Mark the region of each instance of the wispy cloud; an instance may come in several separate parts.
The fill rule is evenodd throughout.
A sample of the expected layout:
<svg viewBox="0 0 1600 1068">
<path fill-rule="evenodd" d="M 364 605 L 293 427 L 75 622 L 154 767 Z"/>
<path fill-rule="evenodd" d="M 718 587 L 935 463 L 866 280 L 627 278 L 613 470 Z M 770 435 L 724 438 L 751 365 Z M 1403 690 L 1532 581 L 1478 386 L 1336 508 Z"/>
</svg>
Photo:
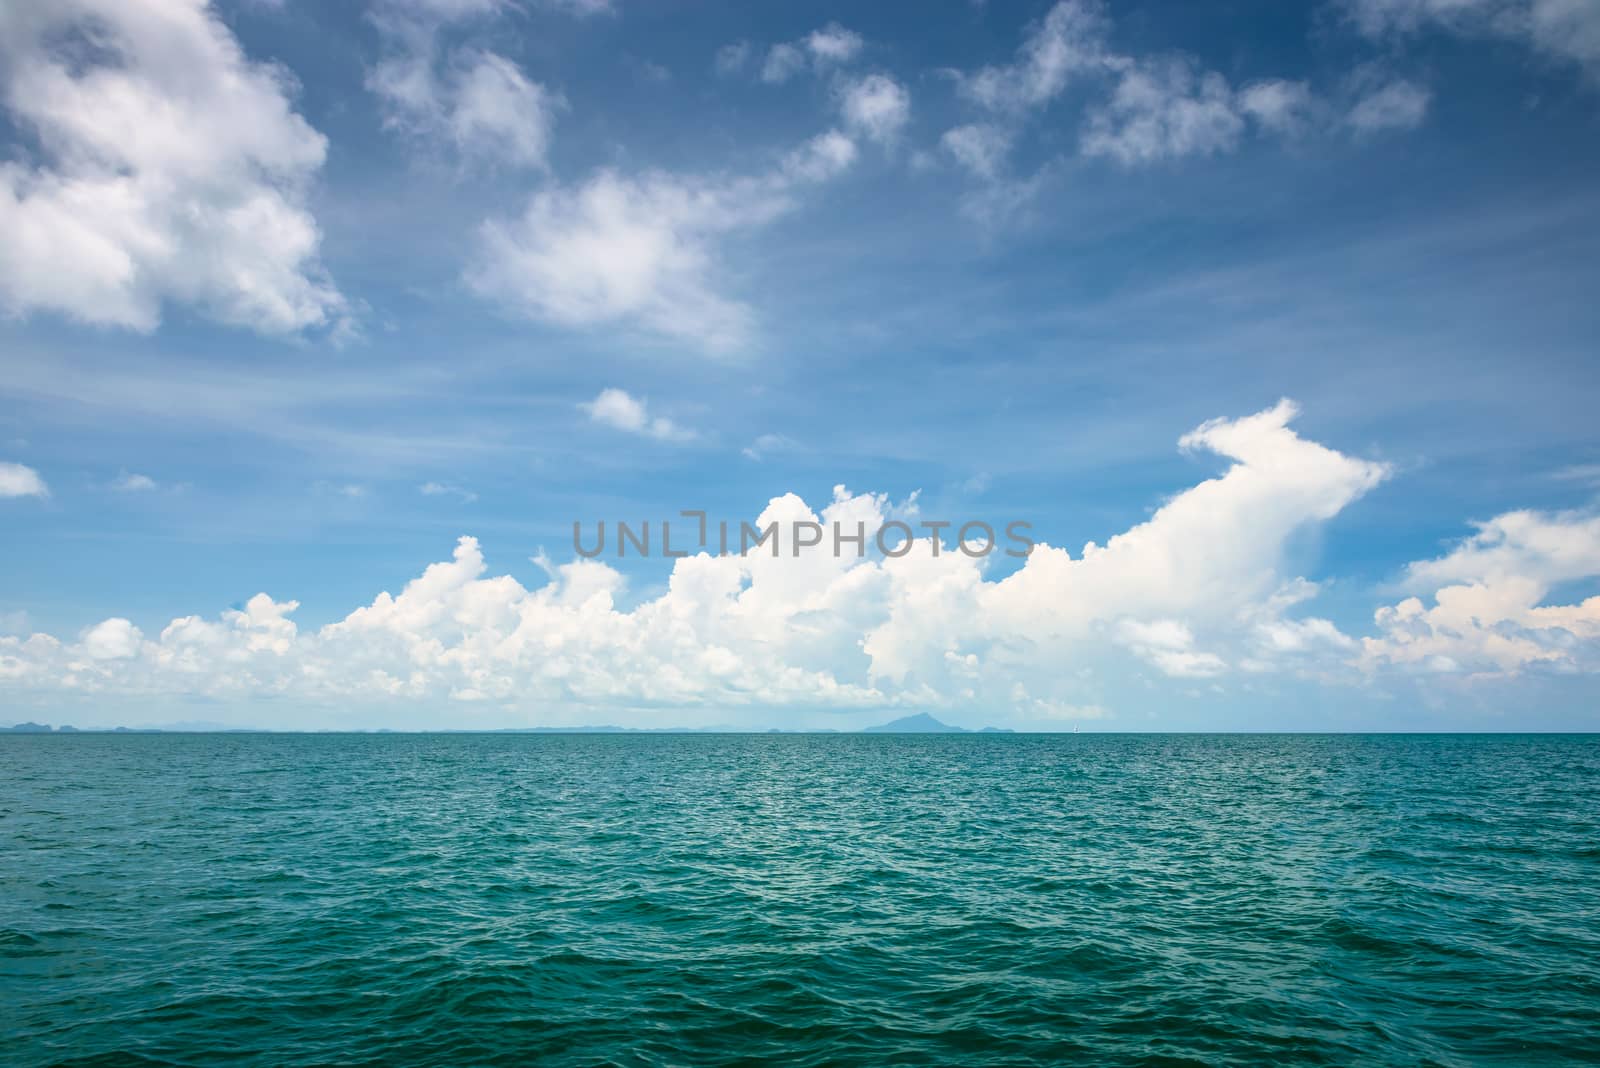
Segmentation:
<svg viewBox="0 0 1600 1068">
<path fill-rule="evenodd" d="M 775 433 L 766 433 L 760 435 L 749 445 L 742 450 L 742 455 L 747 459 L 758 462 L 778 453 L 794 451 L 799 447 L 799 443 L 784 435 Z"/>
<path fill-rule="evenodd" d="M 110 488 L 115 491 L 127 493 L 148 492 L 158 490 L 158 483 L 152 478 L 143 474 L 124 471 L 110 483 Z"/>
<path fill-rule="evenodd" d="M 1376 68 L 1363 68 L 1352 75 L 1347 84 L 1352 100 L 1346 115 L 1346 123 L 1359 134 L 1369 134 L 1390 130 L 1413 129 L 1424 121 L 1431 98 L 1431 91 L 1414 81 L 1387 75 Z"/>
<path fill-rule="evenodd" d="M 332 496 L 355 500 L 365 498 L 370 494 L 367 487 L 358 483 L 343 483 L 320 480 L 312 484 L 312 493 L 321 496 Z"/>
<path fill-rule="evenodd" d="M 1401 43 L 1425 30 L 1480 37 L 1495 37 L 1514 41 L 1547 58 L 1578 65 L 1592 77 L 1600 77 L 1600 6 L 1586 0 L 1342 0 L 1340 5 L 1358 29 L 1371 38 Z"/>
<path fill-rule="evenodd" d="M 471 503 L 478 500 L 477 493 L 459 486 L 433 481 L 429 481 L 418 487 L 420 493 L 425 496 L 453 496 L 465 503 Z"/>
<path fill-rule="evenodd" d="M 464 46 L 445 51 L 440 44 L 446 25 L 493 16 L 501 7 L 490 0 L 468 0 L 449 4 L 404 0 L 381 0 L 371 15 L 384 40 L 387 55 L 368 73 L 367 86 L 382 102 L 385 126 L 433 144 L 450 146 L 464 162 L 545 168 L 556 114 L 566 106 L 562 95 L 529 78 L 516 62 L 491 50 Z"/>
</svg>

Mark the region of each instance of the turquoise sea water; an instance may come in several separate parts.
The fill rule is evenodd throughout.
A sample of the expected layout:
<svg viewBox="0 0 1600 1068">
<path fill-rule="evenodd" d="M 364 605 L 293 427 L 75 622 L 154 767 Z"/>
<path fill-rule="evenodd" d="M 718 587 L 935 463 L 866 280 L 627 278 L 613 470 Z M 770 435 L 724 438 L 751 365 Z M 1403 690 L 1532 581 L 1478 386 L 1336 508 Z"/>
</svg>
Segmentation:
<svg viewBox="0 0 1600 1068">
<path fill-rule="evenodd" d="M 1600 738 L 1535 736 L 975 736 L 80 735 L 0 737 L 0 1063 L 13 1064 L 706 1064 L 778 1060 L 788 1064 L 1600 1064 Z"/>
</svg>

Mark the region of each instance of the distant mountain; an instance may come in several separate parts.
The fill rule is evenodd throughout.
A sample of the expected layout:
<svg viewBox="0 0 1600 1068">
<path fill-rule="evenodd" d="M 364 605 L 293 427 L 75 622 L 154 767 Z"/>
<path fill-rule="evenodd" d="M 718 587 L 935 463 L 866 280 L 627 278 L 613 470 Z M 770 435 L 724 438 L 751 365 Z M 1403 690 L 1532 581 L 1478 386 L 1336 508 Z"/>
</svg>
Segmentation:
<svg viewBox="0 0 1600 1068">
<path fill-rule="evenodd" d="M 28 722 L 16 724 L 8 729 L 12 732 L 23 733 L 50 733 L 53 729 L 48 725 Z"/>
</svg>

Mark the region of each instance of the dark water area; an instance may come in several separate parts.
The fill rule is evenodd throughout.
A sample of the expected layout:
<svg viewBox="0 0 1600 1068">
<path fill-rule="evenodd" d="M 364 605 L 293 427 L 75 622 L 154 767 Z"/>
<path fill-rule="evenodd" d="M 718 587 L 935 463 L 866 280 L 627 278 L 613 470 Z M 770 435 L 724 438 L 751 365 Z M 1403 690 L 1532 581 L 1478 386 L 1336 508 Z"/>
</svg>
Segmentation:
<svg viewBox="0 0 1600 1068">
<path fill-rule="evenodd" d="M 1241 1064 L 1552 1065 L 1600 1062 L 1600 736 L 1048 736 L 462 735 L 54 735 L 0 738 L 0 1064 L 65 1064 L 733 1064 Z"/>
</svg>

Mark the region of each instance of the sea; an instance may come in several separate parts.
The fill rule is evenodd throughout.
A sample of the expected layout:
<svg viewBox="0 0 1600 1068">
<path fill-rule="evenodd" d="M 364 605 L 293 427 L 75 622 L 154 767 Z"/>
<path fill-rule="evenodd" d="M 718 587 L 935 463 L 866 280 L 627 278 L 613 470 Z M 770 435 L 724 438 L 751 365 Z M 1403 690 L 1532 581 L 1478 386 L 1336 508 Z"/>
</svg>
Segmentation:
<svg viewBox="0 0 1600 1068">
<path fill-rule="evenodd" d="M 1600 736 L 1528 735 L 78 734 L 0 736 L 0 1065 L 60 1065 L 1516 1065 L 1600 1064 Z"/>
</svg>

